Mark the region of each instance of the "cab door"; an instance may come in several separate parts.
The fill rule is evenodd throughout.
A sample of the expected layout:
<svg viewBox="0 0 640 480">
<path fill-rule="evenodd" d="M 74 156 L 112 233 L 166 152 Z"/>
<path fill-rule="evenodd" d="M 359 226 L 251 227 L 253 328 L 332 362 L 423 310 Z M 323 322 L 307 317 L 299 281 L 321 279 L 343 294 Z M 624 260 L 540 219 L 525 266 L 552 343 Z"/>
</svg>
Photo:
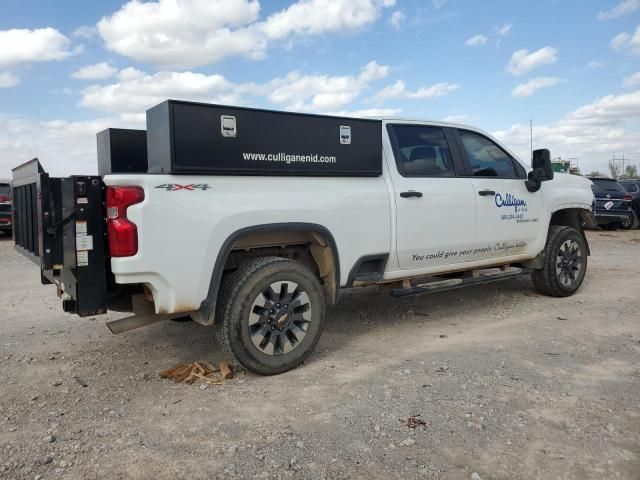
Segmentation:
<svg viewBox="0 0 640 480">
<path fill-rule="evenodd" d="M 477 231 L 476 235 L 478 251 L 486 258 L 508 257 L 526 254 L 532 256 L 538 253 L 542 216 L 542 191 L 529 192 L 525 186 L 526 170 L 509 153 L 490 138 L 476 131 L 457 129 L 458 147 L 464 160 L 466 172 L 471 180 L 477 201 Z"/>
<path fill-rule="evenodd" d="M 476 241 L 476 201 L 474 188 L 470 178 L 459 177 L 463 172 L 463 166 L 456 149 L 455 140 L 449 128 L 435 125 L 394 123 L 386 125 L 390 143 L 385 154 L 392 184 L 396 213 L 396 245 L 399 268 L 403 270 L 417 270 L 469 260 L 468 255 L 460 254 L 472 250 Z"/>
</svg>

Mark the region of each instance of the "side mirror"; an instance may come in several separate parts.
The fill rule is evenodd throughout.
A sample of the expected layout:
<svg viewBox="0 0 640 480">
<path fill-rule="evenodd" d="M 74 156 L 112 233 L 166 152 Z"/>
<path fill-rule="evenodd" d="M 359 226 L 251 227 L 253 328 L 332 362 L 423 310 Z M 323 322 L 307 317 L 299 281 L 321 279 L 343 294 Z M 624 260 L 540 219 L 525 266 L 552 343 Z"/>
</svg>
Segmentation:
<svg viewBox="0 0 640 480">
<path fill-rule="evenodd" d="M 528 174 L 528 178 L 525 182 L 528 191 L 533 192 L 538 191 L 541 186 L 541 182 L 551 180 L 554 178 L 554 173 L 551 162 L 550 153 L 548 149 L 540 149 L 533 152 L 532 165 L 532 171 Z"/>
<path fill-rule="evenodd" d="M 543 178 L 540 178 L 540 181 L 552 180 L 554 177 L 554 171 L 552 167 L 550 153 L 548 149 L 540 149 L 534 151 L 532 161 L 532 167 L 534 171 L 539 169 L 543 169 Z"/>
</svg>

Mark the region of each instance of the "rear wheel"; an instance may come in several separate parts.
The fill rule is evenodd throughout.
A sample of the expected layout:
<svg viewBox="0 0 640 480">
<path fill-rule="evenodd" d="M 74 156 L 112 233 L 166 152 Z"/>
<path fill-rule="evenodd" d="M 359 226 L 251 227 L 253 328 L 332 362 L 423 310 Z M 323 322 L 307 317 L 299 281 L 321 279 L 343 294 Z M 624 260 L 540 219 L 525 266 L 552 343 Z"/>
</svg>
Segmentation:
<svg viewBox="0 0 640 480">
<path fill-rule="evenodd" d="M 258 374 L 269 375 L 281 373 L 297 366 L 308 357 L 319 340 L 324 322 L 325 302 L 322 287 L 316 275 L 303 265 L 292 260 L 276 257 L 263 257 L 245 262 L 236 270 L 223 278 L 217 305 L 215 329 L 217 340 L 226 351 L 233 354 L 244 367 Z"/>
<path fill-rule="evenodd" d="M 569 296 L 576 292 L 583 282 L 587 266 L 587 247 L 583 235 L 574 227 L 552 225 L 549 230 L 546 246 L 544 251 L 545 255 L 543 268 L 532 272 L 532 279 L 536 290 L 546 295 L 557 297 L 564 297 Z"/>
<path fill-rule="evenodd" d="M 634 229 L 638 228 L 640 222 L 636 213 L 633 209 L 630 218 L 622 223 L 622 228 L 625 229 Z"/>
</svg>

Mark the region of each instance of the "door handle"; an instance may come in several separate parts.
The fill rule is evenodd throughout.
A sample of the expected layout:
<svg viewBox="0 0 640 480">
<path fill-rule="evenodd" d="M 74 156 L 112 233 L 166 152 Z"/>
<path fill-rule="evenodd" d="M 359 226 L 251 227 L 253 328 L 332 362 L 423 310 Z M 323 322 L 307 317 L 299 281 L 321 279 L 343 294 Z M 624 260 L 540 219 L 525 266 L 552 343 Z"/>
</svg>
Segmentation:
<svg viewBox="0 0 640 480">
<path fill-rule="evenodd" d="M 417 197 L 419 197 L 418 198 L 423 196 L 422 192 L 421 192 L 410 190 L 411 191 L 402 192 L 400 193 L 400 197 L 404 198 Z"/>
<path fill-rule="evenodd" d="M 492 190 L 482 190 L 477 193 L 481 196 L 495 196 L 496 192 Z"/>
</svg>

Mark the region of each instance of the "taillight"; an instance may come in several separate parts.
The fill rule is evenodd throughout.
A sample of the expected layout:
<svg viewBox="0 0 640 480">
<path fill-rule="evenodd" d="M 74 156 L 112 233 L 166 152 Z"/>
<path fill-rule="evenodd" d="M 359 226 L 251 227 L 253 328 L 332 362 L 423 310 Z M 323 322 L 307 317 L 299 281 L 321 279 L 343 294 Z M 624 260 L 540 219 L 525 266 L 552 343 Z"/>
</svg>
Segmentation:
<svg viewBox="0 0 640 480">
<path fill-rule="evenodd" d="M 7 195 L 0 195 L 0 204 L 6 204 L 10 203 L 10 197 Z"/>
<path fill-rule="evenodd" d="M 624 200 L 628 201 L 632 201 L 633 197 L 630 195 L 626 195 L 622 198 L 624 198 Z"/>
<path fill-rule="evenodd" d="M 109 248 L 109 252 L 112 257 L 123 257 L 132 256 L 136 254 L 138 250 L 138 242 L 137 229 L 136 225 L 127 219 L 127 207 L 144 201 L 144 191 L 141 187 L 133 186 L 115 186 L 106 188 L 107 229 Z"/>
</svg>

